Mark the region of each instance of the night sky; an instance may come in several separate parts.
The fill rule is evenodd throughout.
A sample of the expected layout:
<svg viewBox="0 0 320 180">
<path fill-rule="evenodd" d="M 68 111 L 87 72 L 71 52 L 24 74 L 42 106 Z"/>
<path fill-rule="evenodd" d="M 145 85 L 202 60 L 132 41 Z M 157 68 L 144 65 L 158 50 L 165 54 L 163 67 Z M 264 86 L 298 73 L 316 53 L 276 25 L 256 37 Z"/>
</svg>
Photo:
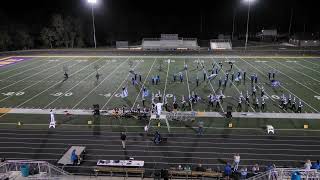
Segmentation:
<svg viewBox="0 0 320 180">
<path fill-rule="evenodd" d="M 233 13 L 236 12 L 236 32 L 243 33 L 246 27 L 247 5 L 241 0 L 214 0 L 206 1 L 200 0 L 196 1 L 168 0 L 155 1 L 149 0 L 98 0 L 99 2 L 95 9 L 97 33 L 100 38 L 108 33 L 116 33 L 119 39 L 147 37 L 159 37 L 159 33 L 178 33 L 182 36 L 186 37 L 209 38 L 219 33 L 230 33 L 232 30 L 232 23 Z M 81 18 L 86 27 L 91 27 L 91 15 L 90 7 L 85 0 L 55 0 L 51 1 L 45 0 L 12 0 L 1 2 L 0 13 L 0 26 L 6 25 L 19 24 L 24 25 L 36 31 L 49 23 L 51 15 L 55 13 L 61 14 L 65 16 L 70 15 Z M 294 12 L 293 21 L 293 32 L 303 32 L 305 23 L 305 30 L 308 32 L 318 32 L 320 28 L 318 16 L 320 17 L 316 0 L 257 0 L 252 6 L 250 31 L 255 32 L 259 31 L 263 28 L 275 28 L 284 33 L 288 31 L 291 10 L 293 7 Z"/>
</svg>

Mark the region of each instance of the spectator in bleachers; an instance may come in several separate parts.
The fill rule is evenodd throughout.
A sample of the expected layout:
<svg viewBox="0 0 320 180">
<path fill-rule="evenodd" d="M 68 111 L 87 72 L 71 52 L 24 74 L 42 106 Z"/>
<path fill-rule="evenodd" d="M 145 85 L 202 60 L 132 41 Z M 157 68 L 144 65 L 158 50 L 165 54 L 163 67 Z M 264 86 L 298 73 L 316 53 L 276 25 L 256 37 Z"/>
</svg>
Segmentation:
<svg viewBox="0 0 320 180">
<path fill-rule="evenodd" d="M 232 170 L 237 171 L 238 169 L 238 168 L 240 161 L 240 156 L 238 153 L 234 155 L 234 162 L 233 166 L 235 168 Z"/>
<path fill-rule="evenodd" d="M 291 176 L 291 180 L 301 180 L 301 176 L 299 171 L 294 171 L 296 172 L 293 172 Z"/>
<path fill-rule="evenodd" d="M 203 121 L 200 120 L 198 123 L 198 128 L 197 133 L 198 135 L 202 135 L 204 130 L 203 129 L 204 124 Z"/>
<path fill-rule="evenodd" d="M 276 171 L 272 170 L 276 168 L 275 164 L 271 164 L 271 162 L 267 167 L 267 171 L 270 171 L 271 177 L 269 177 L 273 180 L 273 179 L 277 180 L 277 175 Z"/>
<path fill-rule="evenodd" d="M 200 162 L 196 168 L 196 172 L 197 171 L 205 172 L 205 170 L 202 165 Z"/>
<path fill-rule="evenodd" d="M 154 135 L 154 143 L 157 144 L 161 144 L 159 143 L 163 140 L 162 139 L 160 134 L 157 130 Z"/>
<path fill-rule="evenodd" d="M 120 136 L 121 141 L 123 149 L 126 149 L 126 135 L 123 131 Z"/>
<path fill-rule="evenodd" d="M 242 168 L 240 172 L 241 174 L 240 180 L 241 179 L 246 179 L 247 177 L 248 171 L 247 173 L 247 168 Z"/>
<path fill-rule="evenodd" d="M 76 149 L 75 148 L 72 152 L 71 156 L 71 160 L 73 164 L 73 165 L 77 165 L 78 163 L 78 157 L 76 153 Z"/>
<path fill-rule="evenodd" d="M 232 173 L 232 169 L 230 164 L 228 162 L 224 168 L 224 175 L 227 180 L 229 180 Z"/>
<path fill-rule="evenodd" d="M 312 169 L 317 169 L 317 163 L 315 162 L 313 162 L 311 168 Z"/>
<path fill-rule="evenodd" d="M 259 166 L 260 165 L 256 164 L 252 167 L 252 173 L 255 175 L 257 175 L 260 169 L 259 170 Z"/>
<path fill-rule="evenodd" d="M 305 164 L 304 163 L 304 167 L 306 170 L 310 170 L 312 165 L 310 160 L 307 160 Z"/>
<path fill-rule="evenodd" d="M 320 163 L 318 159 L 317 161 L 312 163 L 311 169 L 313 169 L 320 170 Z"/>
</svg>

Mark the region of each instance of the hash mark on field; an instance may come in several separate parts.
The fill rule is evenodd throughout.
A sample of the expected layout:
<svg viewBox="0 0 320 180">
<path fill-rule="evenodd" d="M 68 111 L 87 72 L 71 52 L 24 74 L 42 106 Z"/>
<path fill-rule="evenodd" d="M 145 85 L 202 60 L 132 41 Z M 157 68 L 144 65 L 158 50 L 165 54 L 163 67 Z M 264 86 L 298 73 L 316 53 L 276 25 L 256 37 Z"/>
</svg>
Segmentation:
<svg viewBox="0 0 320 180">
<path fill-rule="evenodd" d="M 46 89 L 34 96 L 20 104 L 16 107 L 16 108 L 20 107 L 24 104 L 28 102 L 42 94 L 48 90 L 54 87 L 61 82 L 57 82 L 59 83 L 56 83 Z M 94 63 L 95 61 L 87 65 L 75 72 L 70 75 L 69 77 L 74 76 L 72 75 L 76 74 L 84 69 L 85 69 Z"/>
<path fill-rule="evenodd" d="M 272 61 L 282 65 L 283 66 L 284 66 L 289 69 L 296 71 L 298 73 L 310 78 L 311 79 L 315 81 L 320 82 L 320 81 L 306 74 L 296 70 L 297 69 L 294 69 L 284 64 L 277 61 Z"/>
<path fill-rule="evenodd" d="M 304 68 L 308 69 L 314 72 L 319 73 L 319 71 L 313 69 L 303 65 L 299 63 L 294 63 L 296 64 L 303 67 Z"/>
<path fill-rule="evenodd" d="M 303 84 L 299 82 L 293 78 L 291 77 L 279 70 L 278 69 L 266 64 L 268 66 L 271 68 L 276 69 L 276 70 L 290 79 L 291 79 L 297 83 L 303 86 L 313 92 L 317 94 L 318 96 L 319 93 L 315 91 L 307 86 L 306 86 Z M 301 99 L 300 97 L 299 99 Z"/>
<path fill-rule="evenodd" d="M 113 96 L 114 98 L 115 94 L 117 94 L 118 90 L 122 87 L 125 82 L 128 81 L 128 77 L 129 78 L 131 73 L 129 72 L 128 74 L 118 87 L 107 101 L 101 108 L 101 110 L 105 110 L 104 109 L 110 101 L 112 98 Z M 136 68 L 140 63 L 139 61 L 135 61 L 138 62 L 133 69 L 134 71 Z"/>
<path fill-rule="evenodd" d="M 94 88 L 84 97 L 71 108 L 74 109 L 85 99 L 95 90 L 106 80 L 115 72 L 126 62 L 128 61 L 130 57 L 129 57 L 119 65 L 107 76 Z"/>
<path fill-rule="evenodd" d="M 94 74 L 103 67 L 107 64 L 108 64 L 110 63 L 105 63 L 104 65 L 99 67 L 96 71 L 94 71 L 90 74 L 86 76 L 83 80 L 85 80 L 92 76 Z M 79 81 L 78 83 L 73 86 L 64 93 L 63 93 L 65 97 L 66 95 L 67 96 L 68 93 L 70 93 L 70 91 L 79 85 L 82 81 Z M 64 96 L 59 96 L 60 97 L 58 97 L 49 103 L 49 104 L 44 107 L 45 110 L 49 105 L 50 105 L 55 102 L 62 97 Z M 99 61 L 101 58 L 96 61 L 94 61 L 94 63 Z"/>
<path fill-rule="evenodd" d="M 307 103 L 301 98 L 296 95 L 286 88 L 284 86 L 280 85 L 280 87 L 281 87 L 286 90 L 286 91 L 290 93 L 299 99 L 311 108 L 317 112 L 319 112 L 319 111 Z M 262 71 L 254 66 L 250 63 L 249 63 L 245 60 L 240 57 L 240 61 L 241 60 L 251 66 L 265 76 L 266 76 Z M 264 65 L 266 65 L 274 69 L 276 69 L 272 67 L 267 64 Z M 283 74 L 281 71 L 277 71 L 279 72 Z"/>
</svg>

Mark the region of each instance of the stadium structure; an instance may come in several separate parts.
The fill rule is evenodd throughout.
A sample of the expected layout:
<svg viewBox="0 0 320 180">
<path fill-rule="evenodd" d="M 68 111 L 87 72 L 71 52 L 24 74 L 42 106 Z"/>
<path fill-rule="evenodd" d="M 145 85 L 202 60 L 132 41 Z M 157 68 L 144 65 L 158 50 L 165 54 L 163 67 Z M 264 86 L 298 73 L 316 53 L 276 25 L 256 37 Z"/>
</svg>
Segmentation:
<svg viewBox="0 0 320 180">
<path fill-rule="evenodd" d="M 148 51 L 162 51 L 191 50 L 199 50 L 200 46 L 199 48 L 197 40 L 196 38 L 180 38 L 179 39 L 178 34 L 161 34 L 161 38 L 144 38 L 142 41 L 142 49 Z"/>
<path fill-rule="evenodd" d="M 0 52 L 0 180 L 15 179 L 72 179 L 76 180 L 95 179 L 213 179 L 286 180 L 293 179 L 320 180 L 320 89 L 320 61 L 319 36 L 295 35 L 284 41 L 276 29 L 267 29 L 257 33 L 240 35 L 247 38 L 231 39 L 229 35 L 208 38 L 203 44 L 198 38 L 183 38 L 176 34 L 161 34 L 159 38 L 142 38 L 132 47 L 129 40 L 123 39 L 116 41 L 115 46 L 95 49 L 48 49 Z M 96 38 L 94 33 L 94 42 L 96 47 Z"/>
</svg>

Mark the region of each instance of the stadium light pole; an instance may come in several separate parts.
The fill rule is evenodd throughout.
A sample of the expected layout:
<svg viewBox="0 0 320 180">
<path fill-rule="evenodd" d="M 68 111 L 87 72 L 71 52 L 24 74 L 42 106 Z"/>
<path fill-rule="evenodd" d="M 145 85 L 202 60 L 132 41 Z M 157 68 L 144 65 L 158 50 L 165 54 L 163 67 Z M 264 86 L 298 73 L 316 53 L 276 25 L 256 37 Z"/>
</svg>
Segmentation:
<svg viewBox="0 0 320 180">
<path fill-rule="evenodd" d="M 248 4 L 248 8 L 247 21 L 247 26 L 246 35 L 245 48 L 245 52 L 247 50 L 247 46 L 249 33 L 249 27 L 250 15 L 251 3 L 252 3 L 256 0 L 244 0 L 244 2 Z"/>
<path fill-rule="evenodd" d="M 95 28 L 95 24 L 94 11 L 94 6 L 97 2 L 97 0 L 87 0 L 87 1 L 91 6 L 92 21 L 93 25 L 92 23 L 93 27 L 93 34 L 94 44 L 94 48 L 95 48 L 97 47 L 96 42 L 96 34 L 95 30 L 96 32 Z"/>
</svg>

